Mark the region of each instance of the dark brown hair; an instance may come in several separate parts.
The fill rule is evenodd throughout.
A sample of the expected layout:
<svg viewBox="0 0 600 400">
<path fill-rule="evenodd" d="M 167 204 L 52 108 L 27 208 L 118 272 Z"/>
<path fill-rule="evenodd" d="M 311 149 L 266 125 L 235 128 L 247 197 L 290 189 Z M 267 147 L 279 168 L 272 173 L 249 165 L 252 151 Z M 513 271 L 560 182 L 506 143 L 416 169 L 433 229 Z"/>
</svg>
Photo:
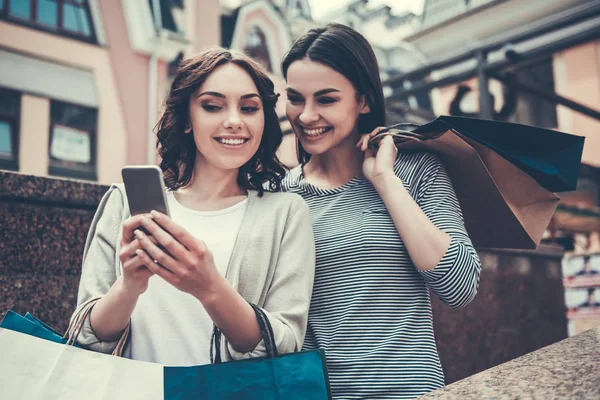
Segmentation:
<svg viewBox="0 0 600 400">
<path fill-rule="evenodd" d="M 258 191 L 260 197 L 264 191 L 263 184 L 267 183 L 268 190 L 279 191 L 285 170 L 275 153 L 282 141 L 282 134 L 275 108 L 278 96 L 274 92 L 274 84 L 259 64 L 243 54 L 229 51 L 221 48 L 213 48 L 182 62 L 176 73 L 167 98 L 165 110 L 155 129 L 158 138 L 157 145 L 161 157 L 160 168 L 162 169 L 167 187 L 173 190 L 188 184 L 191 180 L 197 148 L 192 133 L 184 133 L 189 123 L 189 99 L 192 94 L 217 67 L 228 63 L 232 63 L 242 68 L 249 74 L 256 86 L 263 104 L 265 122 L 263 135 L 257 152 L 247 163 L 240 167 L 237 180 L 239 185 L 245 189 Z"/>
<path fill-rule="evenodd" d="M 284 78 L 287 79 L 288 68 L 293 62 L 304 59 L 323 64 L 340 73 L 353 84 L 358 96 L 364 95 L 371 112 L 359 116 L 358 127 L 360 133 L 369 133 L 375 128 L 386 124 L 384 96 L 377 59 L 371 46 L 365 38 L 355 30 L 345 25 L 332 23 L 320 28 L 315 28 L 310 30 L 296 40 L 282 61 L 281 68 Z M 310 154 L 303 149 L 299 141 L 297 141 L 298 161 L 304 165 L 310 158 Z"/>
</svg>

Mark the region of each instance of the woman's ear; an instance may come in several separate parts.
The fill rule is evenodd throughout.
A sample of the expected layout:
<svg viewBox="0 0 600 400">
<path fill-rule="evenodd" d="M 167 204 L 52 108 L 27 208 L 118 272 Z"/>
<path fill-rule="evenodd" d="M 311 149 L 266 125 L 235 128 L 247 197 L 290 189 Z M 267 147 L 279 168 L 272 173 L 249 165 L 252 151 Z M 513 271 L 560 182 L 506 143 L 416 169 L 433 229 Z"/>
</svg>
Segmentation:
<svg viewBox="0 0 600 400">
<path fill-rule="evenodd" d="M 184 132 L 185 133 L 187 134 L 191 132 L 192 128 L 190 123 L 188 119 Z"/>
<path fill-rule="evenodd" d="M 359 100 L 359 104 L 360 114 L 369 114 L 371 111 L 367 100 L 366 95 L 361 95 Z"/>
</svg>

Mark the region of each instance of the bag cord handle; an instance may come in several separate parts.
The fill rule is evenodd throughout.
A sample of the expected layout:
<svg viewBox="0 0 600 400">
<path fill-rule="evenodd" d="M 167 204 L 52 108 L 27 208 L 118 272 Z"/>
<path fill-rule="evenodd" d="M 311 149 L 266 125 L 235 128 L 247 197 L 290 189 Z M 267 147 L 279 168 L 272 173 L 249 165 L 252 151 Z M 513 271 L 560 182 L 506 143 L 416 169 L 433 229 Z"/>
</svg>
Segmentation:
<svg viewBox="0 0 600 400">
<path fill-rule="evenodd" d="M 72 346 L 76 343 L 78 338 L 82 331 L 86 320 L 90 315 L 93 308 L 101 297 L 96 298 L 93 298 L 82 304 L 77 311 L 75 315 L 71 320 L 67 329 L 63 337 L 67 339 L 66 344 Z M 112 354 L 121 358 L 124 350 L 124 349 L 130 337 L 131 329 L 131 322 L 129 322 L 121 336 Z"/>
<path fill-rule="evenodd" d="M 255 313 L 260 330 L 262 339 L 265 345 L 268 358 L 273 358 L 279 355 L 276 344 L 272 327 L 264 311 L 259 307 L 249 302 Z M 213 332 L 211 337 L 210 352 L 210 359 L 212 364 L 218 364 L 222 363 L 221 351 L 222 331 L 215 324 L 213 327 Z"/>
</svg>

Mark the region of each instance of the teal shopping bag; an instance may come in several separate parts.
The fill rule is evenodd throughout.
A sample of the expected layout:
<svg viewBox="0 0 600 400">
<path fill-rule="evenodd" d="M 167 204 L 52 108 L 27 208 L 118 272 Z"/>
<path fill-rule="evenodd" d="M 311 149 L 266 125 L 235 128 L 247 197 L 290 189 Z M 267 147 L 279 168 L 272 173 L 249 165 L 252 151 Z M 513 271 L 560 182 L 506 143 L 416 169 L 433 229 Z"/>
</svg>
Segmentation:
<svg viewBox="0 0 600 400">
<path fill-rule="evenodd" d="M 28 313 L 24 317 L 11 310 L 10 309 L 0 323 L 0 327 L 7 329 L 54 342 L 63 344 L 67 343 L 67 339 L 51 328 L 50 327 Z"/>
<path fill-rule="evenodd" d="M 220 363 L 220 341 L 221 333 L 216 327 L 213 336 L 215 352 L 214 364 L 188 367 L 164 367 L 164 400 L 175 400 L 209 399 L 228 400 L 324 400 L 331 399 L 325 355 L 323 349 L 278 355 L 269 321 L 260 308 L 253 305 L 267 351 L 266 357 Z"/>
</svg>

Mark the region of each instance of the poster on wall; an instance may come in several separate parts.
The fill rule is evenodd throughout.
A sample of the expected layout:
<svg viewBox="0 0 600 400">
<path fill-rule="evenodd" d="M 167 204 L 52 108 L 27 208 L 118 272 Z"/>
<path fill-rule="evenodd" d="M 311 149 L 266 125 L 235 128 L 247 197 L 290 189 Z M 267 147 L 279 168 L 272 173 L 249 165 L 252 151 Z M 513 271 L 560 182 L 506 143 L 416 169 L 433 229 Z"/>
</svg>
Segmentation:
<svg viewBox="0 0 600 400">
<path fill-rule="evenodd" d="M 584 331 L 600 325 L 600 253 L 592 254 L 580 254 L 568 256 L 564 258 L 562 263 L 563 277 L 563 283 L 565 290 L 565 304 L 567 308 L 567 316 L 569 336 L 575 335 Z"/>
<path fill-rule="evenodd" d="M 54 158 L 62 161 L 83 163 L 87 164 L 91 162 L 91 146 L 90 133 L 85 131 L 61 125 L 55 124 L 52 131 L 52 136 L 50 150 L 50 155 Z"/>
</svg>

